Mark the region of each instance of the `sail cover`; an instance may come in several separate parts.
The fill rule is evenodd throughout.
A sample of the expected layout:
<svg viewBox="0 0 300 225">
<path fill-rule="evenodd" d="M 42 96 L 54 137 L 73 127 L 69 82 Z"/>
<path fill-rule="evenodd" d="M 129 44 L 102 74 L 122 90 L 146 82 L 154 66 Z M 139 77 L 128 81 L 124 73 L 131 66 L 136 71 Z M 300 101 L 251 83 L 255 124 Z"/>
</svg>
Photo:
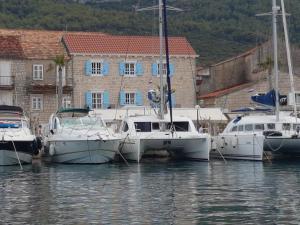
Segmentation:
<svg viewBox="0 0 300 225">
<path fill-rule="evenodd" d="M 260 104 L 270 106 L 275 107 L 276 103 L 276 93 L 274 89 L 272 89 L 272 90 L 265 94 L 262 94 L 251 96 L 252 101 L 253 101 Z M 282 105 L 287 105 L 287 96 L 285 95 L 280 95 L 279 93 L 279 104 Z"/>
</svg>

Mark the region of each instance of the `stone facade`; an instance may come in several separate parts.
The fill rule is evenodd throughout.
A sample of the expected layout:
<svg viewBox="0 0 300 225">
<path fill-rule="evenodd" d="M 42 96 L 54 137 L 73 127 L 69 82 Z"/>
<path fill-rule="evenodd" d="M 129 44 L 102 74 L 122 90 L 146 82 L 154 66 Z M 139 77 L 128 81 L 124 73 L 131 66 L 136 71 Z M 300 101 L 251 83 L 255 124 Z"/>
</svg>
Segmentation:
<svg viewBox="0 0 300 225">
<path fill-rule="evenodd" d="M 242 87 L 225 94 L 220 95 L 215 97 L 205 99 L 204 101 L 206 106 L 221 107 L 227 111 L 229 111 L 243 107 L 254 107 L 256 104 L 251 100 L 251 96 L 260 93 L 265 93 L 269 91 L 269 83 L 267 79 L 263 79 L 258 81 L 249 83 L 242 86 Z M 290 84 L 289 75 L 285 73 L 281 73 L 279 76 L 279 91 L 280 95 L 287 95 L 288 101 L 288 106 L 281 106 L 281 110 L 291 110 L 293 106 L 289 105 L 290 101 L 290 97 L 291 89 Z M 298 96 L 300 92 L 300 76 L 294 76 L 294 81 L 295 91 Z M 300 106 L 300 98 L 297 103 L 298 107 Z"/>
<path fill-rule="evenodd" d="M 71 56 L 71 62 L 72 64 L 70 73 L 73 74 L 74 106 L 77 107 L 82 107 L 86 104 L 85 99 L 85 91 L 109 91 L 109 97 L 110 107 L 113 108 L 120 107 L 119 103 L 120 91 L 122 90 L 126 92 L 134 92 L 138 90 L 143 94 L 143 105 L 149 105 L 147 98 L 147 94 L 150 89 L 156 89 L 159 85 L 160 80 L 158 76 L 153 76 L 152 71 L 152 64 L 158 62 L 159 58 L 158 57 L 144 56 L 145 57 L 137 56 L 132 56 L 128 57 L 124 56 Z M 195 103 L 195 87 L 194 82 L 195 61 L 196 60 L 182 57 L 171 57 L 170 61 L 174 66 L 174 74 L 171 79 L 171 83 L 172 87 L 175 91 L 175 95 L 176 107 L 194 107 Z M 109 72 L 107 76 L 85 76 L 85 62 L 88 60 L 95 60 L 109 62 Z M 119 63 L 125 61 L 125 58 L 127 62 L 141 62 L 143 69 L 143 74 L 139 76 L 134 76 L 130 77 L 126 76 L 120 76 L 119 69 Z"/>
</svg>

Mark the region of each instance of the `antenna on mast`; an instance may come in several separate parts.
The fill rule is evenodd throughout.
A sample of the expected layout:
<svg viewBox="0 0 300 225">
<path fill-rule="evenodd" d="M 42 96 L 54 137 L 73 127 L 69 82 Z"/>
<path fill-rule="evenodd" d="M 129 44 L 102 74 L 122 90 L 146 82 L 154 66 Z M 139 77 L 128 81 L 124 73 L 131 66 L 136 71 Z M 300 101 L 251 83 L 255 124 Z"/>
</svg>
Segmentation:
<svg viewBox="0 0 300 225">
<path fill-rule="evenodd" d="M 142 8 L 136 8 L 136 12 L 149 11 L 155 10 L 159 10 L 159 28 L 160 48 L 160 54 L 159 65 L 158 70 L 160 78 L 160 98 L 159 117 L 160 119 L 164 119 L 164 111 L 165 99 L 165 95 L 164 90 L 165 82 L 163 79 L 163 49 L 164 45 L 163 34 L 163 4 L 162 0 L 159 0 L 159 4 L 158 5 Z M 176 11 L 182 12 L 184 10 L 175 7 L 167 6 L 166 7 L 167 10 Z"/>
</svg>

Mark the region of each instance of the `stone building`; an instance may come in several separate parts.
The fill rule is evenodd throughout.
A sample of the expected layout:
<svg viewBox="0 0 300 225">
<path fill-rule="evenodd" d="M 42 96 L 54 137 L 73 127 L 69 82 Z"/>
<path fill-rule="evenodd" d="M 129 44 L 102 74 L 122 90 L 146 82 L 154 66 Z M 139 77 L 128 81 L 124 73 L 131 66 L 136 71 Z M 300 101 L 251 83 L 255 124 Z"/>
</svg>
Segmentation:
<svg viewBox="0 0 300 225">
<path fill-rule="evenodd" d="M 198 72 L 198 77 L 201 77 L 202 81 L 198 87 L 198 94 L 197 99 L 203 103 L 202 106 L 207 107 L 220 107 L 227 111 L 229 111 L 243 107 L 252 107 L 256 105 L 251 100 L 251 96 L 257 94 L 262 94 L 267 92 L 274 87 L 274 78 L 272 74 L 273 63 L 272 58 L 272 42 L 267 42 L 238 56 L 211 66 L 206 73 L 203 69 Z M 279 64 L 280 68 L 279 85 L 279 91 L 281 95 L 287 95 L 288 101 L 288 105 L 282 108 L 286 110 L 291 108 L 290 95 L 291 90 L 289 77 L 287 73 L 287 65 L 286 60 L 285 47 L 283 42 L 279 42 Z M 296 100 L 300 105 L 299 91 L 300 93 L 299 61 L 300 59 L 299 55 L 300 49 L 293 45 L 292 52 L 294 67 L 294 81 L 296 93 Z"/>
<path fill-rule="evenodd" d="M 17 92 L 21 92 L 24 90 L 24 86 L 22 86 L 22 82 L 25 78 L 24 69 L 25 71 L 24 56 L 23 49 L 22 49 L 19 38 L 14 36 L 4 35 L 0 35 L 0 104 L 16 104 L 18 100 L 23 100 L 17 98 L 22 96 L 15 95 Z"/>
<path fill-rule="evenodd" d="M 25 110 L 34 125 L 48 122 L 49 116 L 58 109 L 58 67 L 53 60 L 58 56 L 64 55 L 65 63 L 63 70 L 63 107 L 83 107 L 87 105 L 93 108 L 114 108 L 126 105 L 148 105 L 147 92 L 151 89 L 157 89 L 159 84 L 158 70 L 159 52 L 159 39 L 155 37 L 121 36 L 112 36 L 97 32 L 72 32 L 54 31 L 20 30 L 0 29 L 0 104 L 12 104 L 20 106 Z M 196 99 L 194 78 L 196 53 L 186 39 L 181 37 L 174 37 L 169 40 L 171 59 L 171 73 L 172 87 L 175 91 L 172 97 L 174 107 L 194 107 Z M 163 71 L 166 72 L 165 62 Z"/>
<path fill-rule="evenodd" d="M 48 121 L 50 114 L 57 110 L 57 67 L 54 62 L 56 56 L 65 54 L 64 48 L 61 42 L 63 32 L 55 31 L 22 30 L 16 30 L 0 29 L 0 35 L 9 35 L 11 39 L 18 39 L 23 54 L 18 67 L 15 72 L 15 87 L 14 100 L 13 104 L 21 106 L 27 113 L 31 119 L 32 124 L 36 125 Z M 69 83 L 68 75 L 64 72 L 64 91 L 66 95 L 66 98 L 72 94 L 72 89 Z"/>
<path fill-rule="evenodd" d="M 157 89 L 159 85 L 158 65 L 159 59 L 159 38 L 157 37 L 97 35 L 95 34 L 86 35 L 67 34 L 62 38 L 70 58 L 70 74 L 73 74 L 73 98 L 74 106 L 78 107 L 82 107 L 86 105 L 94 109 L 103 108 L 118 108 L 127 105 L 137 105 L 135 106 L 149 105 L 147 98 L 147 92 L 151 89 Z M 194 78 L 196 53 L 186 39 L 182 37 L 169 37 L 170 57 L 170 66 L 172 87 L 175 91 L 172 95 L 173 105 L 176 107 L 194 107 L 196 99 L 195 92 L 195 82 Z M 163 71 L 166 75 L 166 63 L 164 63 Z"/>
</svg>

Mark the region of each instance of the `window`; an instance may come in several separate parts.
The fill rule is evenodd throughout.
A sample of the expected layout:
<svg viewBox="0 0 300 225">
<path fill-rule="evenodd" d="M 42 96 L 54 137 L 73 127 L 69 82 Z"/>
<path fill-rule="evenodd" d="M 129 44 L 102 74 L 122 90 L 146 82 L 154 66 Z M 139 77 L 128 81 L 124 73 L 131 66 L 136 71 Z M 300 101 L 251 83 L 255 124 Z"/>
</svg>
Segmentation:
<svg viewBox="0 0 300 225">
<path fill-rule="evenodd" d="M 33 80 L 43 80 L 43 65 L 33 65 Z"/>
<path fill-rule="evenodd" d="M 151 132 L 151 122 L 134 122 L 135 128 L 137 132 Z"/>
<path fill-rule="evenodd" d="M 243 131 L 244 129 L 243 125 L 239 125 L 238 127 L 238 131 Z"/>
<path fill-rule="evenodd" d="M 267 125 L 267 129 L 270 130 L 275 130 L 275 124 L 274 123 L 270 123 L 268 124 Z"/>
<path fill-rule="evenodd" d="M 282 125 L 282 129 L 285 130 L 290 130 L 291 126 L 291 124 L 287 123 L 283 123 Z"/>
<path fill-rule="evenodd" d="M 135 74 L 135 63 L 131 62 L 132 63 L 125 63 L 125 69 L 124 74 L 130 76 L 134 76 Z"/>
<path fill-rule="evenodd" d="M 167 64 L 166 63 L 162 63 L 162 74 L 165 75 L 167 74 Z M 160 67 L 160 63 L 158 61 L 157 65 L 158 77 L 160 75 L 159 72 Z"/>
<path fill-rule="evenodd" d="M 236 132 L 237 130 L 237 126 L 234 126 L 231 130 L 232 132 Z"/>
<path fill-rule="evenodd" d="M 102 94 L 101 92 L 93 92 L 92 95 L 92 108 L 94 109 L 98 109 L 102 108 L 103 101 Z"/>
<path fill-rule="evenodd" d="M 102 75 L 103 73 L 103 68 L 102 68 L 103 66 L 101 62 L 92 62 L 92 75 Z"/>
<path fill-rule="evenodd" d="M 300 93 L 295 93 L 295 99 L 296 105 L 300 105 Z"/>
<path fill-rule="evenodd" d="M 255 124 L 255 128 L 254 126 L 255 131 L 260 131 L 264 130 L 264 124 Z"/>
<path fill-rule="evenodd" d="M 300 129 L 300 124 L 293 124 L 293 130 L 295 130 Z"/>
<path fill-rule="evenodd" d="M 253 131 L 253 124 L 246 124 L 245 127 L 245 131 Z"/>
<path fill-rule="evenodd" d="M 125 93 L 125 104 L 128 105 L 134 105 L 135 103 L 135 93 Z"/>
<path fill-rule="evenodd" d="M 64 97 L 63 100 L 63 108 L 71 108 L 71 102 L 70 97 Z"/>
<path fill-rule="evenodd" d="M 159 123 L 152 123 L 152 130 L 159 130 L 160 128 Z"/>
<path fill-rule="evenodd" d="M 181 132 L 185 132 L 189 131 L 189 122 L 175 122 L 173 123 L 175 130 L 176 131 Z M 169 129 L 171 128 L 171 124 L 169 122 L 167 125 L 168 130 Z"/>
<path fill-rule="evenodd" d="M 127 132 L 129 129 L 128 124 L 125 122 L 124 122 L 122 130 L 123 132 Z"/>
<path fill-rule="evenodd" d="M 32 110 L 42 110 L 43 108 L 43 97 L 41 96 L 33 96 L 31 99 L 31 106 Z"/>
</svg>

